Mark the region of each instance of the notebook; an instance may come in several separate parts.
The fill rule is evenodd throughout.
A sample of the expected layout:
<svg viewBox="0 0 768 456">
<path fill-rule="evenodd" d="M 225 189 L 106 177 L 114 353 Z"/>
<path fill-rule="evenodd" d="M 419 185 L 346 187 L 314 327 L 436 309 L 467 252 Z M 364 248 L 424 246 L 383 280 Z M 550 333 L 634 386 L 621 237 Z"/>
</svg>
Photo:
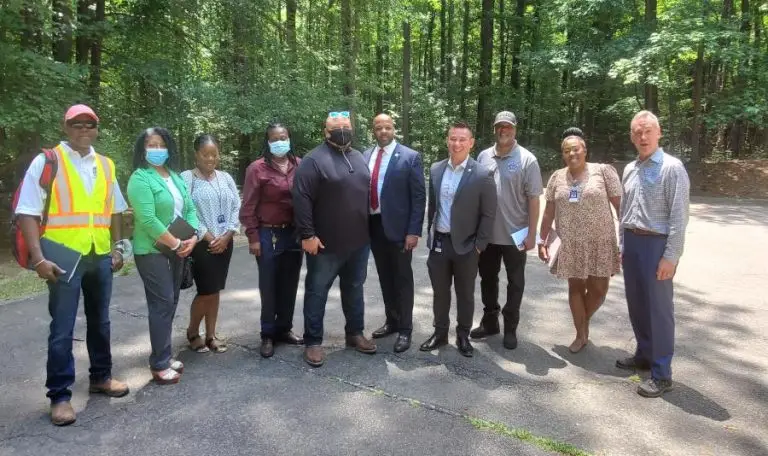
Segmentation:
<svg viewBox="0 0 768 456">
<path fill-rule="evenodd" d="M 551 230 L 547 240 L 548 253 L 549 255 L 548 267 L 552 268 L 556 262 L 561 244 L 561 240 L 557 234 L 555 230 Z"/>
<path fill-rule="evenodd" d="M 521 251 L 525 250 L 524 244 L 525 240 L 530 230 L 526 227 L 518 231 L 511 233 L 512 238 L 515 244 Z"/>
<path fill-rule="evenodd" d="M 40 238 L 40 245 L 43 256 L 45 259 L 54 263 L 65 272 L 61 275 L 56 279 L 66 283 L 70 282 L 82 258 L 82 254 L 62 244 L 50 240 L 46 238 Z"/>
<path fill-rule="evenodd" d="M 175 237 L 182 240 L 187 240 L 196 235 L 196 229 L 191 226 L 187 221 L 180 217 L 176 217 L 168 227 L 168 231 Z M 167 256 L 174 256 L 175 252 L 168 247 L 158 242 L 155 242 L 154 247 Z"/>
</svg>

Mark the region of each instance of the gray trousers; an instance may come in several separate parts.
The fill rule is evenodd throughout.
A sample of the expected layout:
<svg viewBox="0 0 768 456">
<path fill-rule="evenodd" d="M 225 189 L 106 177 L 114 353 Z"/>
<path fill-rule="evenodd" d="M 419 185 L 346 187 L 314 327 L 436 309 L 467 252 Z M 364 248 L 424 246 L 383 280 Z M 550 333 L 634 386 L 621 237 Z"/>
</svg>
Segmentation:
<svg viewBox="0 0 768 456">
<path fill-rule="evenodd" d="M 150 339 L 152 349 L 149 359 L 150 368 L 157 371 L 169 368 L 172 355 L 172 326 L 179 298 L 182 275 L 182 259 L 177 257 L 170 259 L 162 254 L 135 255 L 135 261 L 137 269 L 143 282 L 147 301 Z"/>
<path fill-rule="evenodd" d="M 457 324 L 456 331 L 457 335 L 467 336 L 473 323 L 475 281 L 478 270 L 478 253 L 474 249 L 469 253 L 462 255 L 457 254 L 453 247 L 449 236 L 436 232 L 435 242 L 440 244 L 441 251 L 439 253 L 432 245 L 427 262 L 428 270 L 433 290 L 433 308 L 435 333 L 447 335 L 450 324 L 449 314 L 451 305 L 451 284 L 454 283 L 457 300 Z"/>
</svg>

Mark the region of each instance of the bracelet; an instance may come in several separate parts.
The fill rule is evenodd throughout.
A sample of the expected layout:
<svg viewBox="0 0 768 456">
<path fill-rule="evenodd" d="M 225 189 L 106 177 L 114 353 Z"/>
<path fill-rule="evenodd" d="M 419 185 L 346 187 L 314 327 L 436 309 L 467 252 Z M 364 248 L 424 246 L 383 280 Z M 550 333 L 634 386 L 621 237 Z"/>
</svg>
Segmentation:
<svg viewBox="0 0 768 456">
<path fill-rule="evenodd" d="M 44 258 L 32 266 L 33 268 L 34 269 L 35 269 L 41 264 L 47 260 Z"/>
<path fill-rule="evenodd" d="M 178 241 L 177 245 L 173 248 L 170 250 L 175 251 L 176 251 L 181 247 L 182 243 L 183 242 L 179 239 L 177 239 Z"/>
</svg>

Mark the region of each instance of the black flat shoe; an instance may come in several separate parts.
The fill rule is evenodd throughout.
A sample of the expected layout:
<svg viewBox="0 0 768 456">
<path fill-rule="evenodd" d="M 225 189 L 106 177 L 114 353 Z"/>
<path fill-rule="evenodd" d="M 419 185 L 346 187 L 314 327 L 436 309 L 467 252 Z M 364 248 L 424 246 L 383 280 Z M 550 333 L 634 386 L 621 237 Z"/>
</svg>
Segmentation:
<svg viewBox="0 0 768 456">
<path fill-rule="evenodd" d="M 435 333 L 426 341 L 420 346 L 420 351 L 431 351 L 448 344 L 448 339 L 446 334 L 440 335 Z"/>
<path fill-rule="evenodd" d="M 277 342 L 286 344 L 291 345 L 303 345 L 304 341 L 302 337 L 296 336 L 292 331 L 288 331 L 278 336 L 276 339 Z"/>
<path fill-rule="evenodd" d="M 372 334 L 372 338 L 376 339 L 377 338 L 382 338 L 387 336 L 396 332 L 396 329 L 394 325 L 387 323 L 386 322 L 383 326 L 375 330 Z"/>
<path fill-rule="evenodd" d="M 458 336 L 456 340 L 456 344 L 460 354 L 466 357 L 472 357 L 474 350 L 470 342 L 468 337 L 464 336 Z"/>
<path fill-rule="evenodd" d="M 411 345 L 411 334 L 399 334 L 397 339 L 394 345 L 394 352 L 399 353 L 407 351 Z"/>
</svg>

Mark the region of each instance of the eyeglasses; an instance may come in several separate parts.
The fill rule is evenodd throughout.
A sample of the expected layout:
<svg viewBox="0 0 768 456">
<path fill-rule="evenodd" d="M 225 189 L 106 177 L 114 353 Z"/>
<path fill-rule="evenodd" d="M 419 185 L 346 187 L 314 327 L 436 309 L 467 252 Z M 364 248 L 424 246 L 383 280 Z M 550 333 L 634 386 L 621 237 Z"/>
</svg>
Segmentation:
<svg viewBox="0 0 768 456">
<path fill-rule="evenodd" d="M 71 128 L 79 130 L 86 129 L 91 130 L 97 128 L 98 124 L 96 121 L 73 121 L 66 124 Z"/>
<path fill-rule="evenodd" d="M 330 118 L 337 118 L 344 117 L 342 118 L 347 118 L 351 117 L 349 111 L 341 111 L 339 112 L 330 112 L 329 115 Z"/>
</svg>

